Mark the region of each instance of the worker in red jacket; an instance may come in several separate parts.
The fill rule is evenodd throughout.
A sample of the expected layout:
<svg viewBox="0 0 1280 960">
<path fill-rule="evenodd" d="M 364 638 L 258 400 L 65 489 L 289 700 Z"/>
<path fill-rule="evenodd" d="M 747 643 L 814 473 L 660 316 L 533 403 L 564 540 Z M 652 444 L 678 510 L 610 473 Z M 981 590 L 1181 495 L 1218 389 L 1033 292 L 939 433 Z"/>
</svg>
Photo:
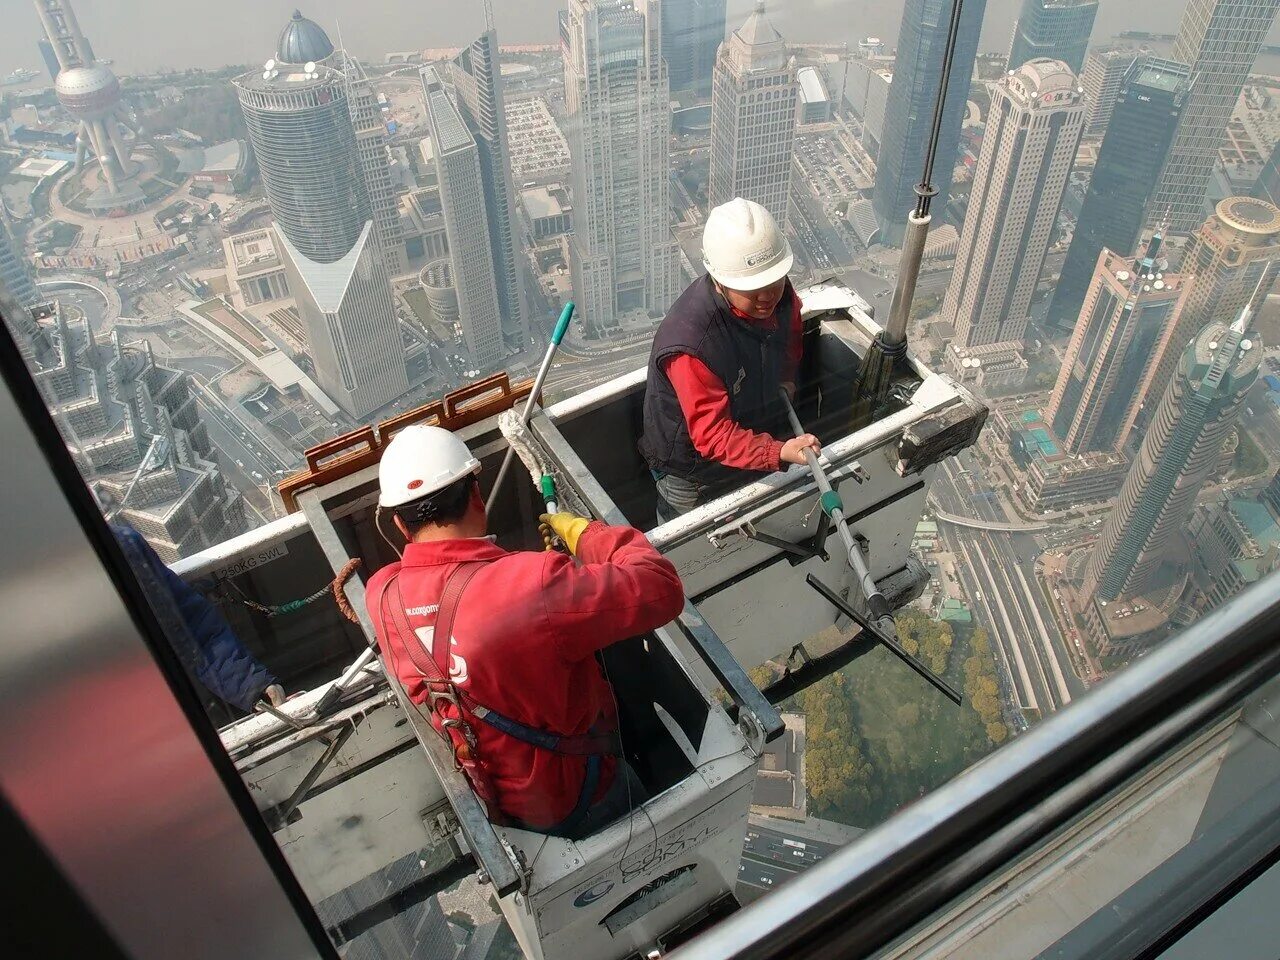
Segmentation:
<svg viewBox="0 0 1280 960">
<path fill-rule="evenodd" d="M 392 512 L 394 524 L 407 543 L 400 562 L 384 567 L 368 581 L 367 601 L 385 664 L 445 738 L 495 822 L 562 836 L 581 837 L 626 813 L 644 799 L 644 789 L 620 753 L 615 697 L 595 653 L 615 643 L 673 621 L 683 607 L 683 589 L 674 567 L 634 528 L 609 526 L 564 512 L 542 517 L 574 556 L 553 552 L 508 552 L 488 537 L 486 514 L 477 479 L 481 466 L 458 436 L 437 427 L 410 426 L 395 436 L 381 458 L 379 508 Z"/>
<path fill-rule="evenodd" d="M 789 245 L 770 212 L 758 203 L 738 198 L 712 209 L 704 226 L 703 249 L 706 274 L 691 284 L 672 306 L 653 338 L 643 410 L 643 432 L 639 446 L 657 482 L 659 521 L 666 521 L 755 478 L 805 462 L 804 449 L 821 449 L 813 434 L 779 439 L 790 431 L 779 387 L 793 395 L 802 351 L 801 304 L 787 276 L 794 260 Z"/>
</svg>

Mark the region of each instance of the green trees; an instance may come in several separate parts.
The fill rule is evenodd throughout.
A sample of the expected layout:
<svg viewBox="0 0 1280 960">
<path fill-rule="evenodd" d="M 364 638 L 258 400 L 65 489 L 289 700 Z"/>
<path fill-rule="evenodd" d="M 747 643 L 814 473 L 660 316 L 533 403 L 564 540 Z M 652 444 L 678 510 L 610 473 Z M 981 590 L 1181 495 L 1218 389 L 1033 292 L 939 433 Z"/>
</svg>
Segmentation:
<svg viewBox="0 0 1280 960">
<path fill-rule="evenodd" d="M 965 640 L 954 635 L 949 624 L 934 621 L 917 611 L 901 611 L 896 618 L 901 645 L 935 671 L 965 686 L 970 701 L 976 691 L 981 707 L 995 713 L 984 717 L 970 702 L 958 708 L 932 690 L 888 652 L 879 648 L 800 694 L 788 707 L 806 713 L 806 775 L 811 814 L 858 826 L 868 827 L 948 780 L 1009 736 L 1000 719 L 1000 706 L 989 642 L 984 634 Z"/>
<path fill-rule="evenodd" d="M 969 702 L 977 713 L 984 725 L 987 735 L 993 744 L 999 744 L 1007 738 L 1008 731 L 1003 722 L 994 662 L 987 633 L 984 628 L 977 628 L 970 642 L 971 656 L 966 659 L 963 667 L 965 680 L 964 691 Z"/>
</svg>

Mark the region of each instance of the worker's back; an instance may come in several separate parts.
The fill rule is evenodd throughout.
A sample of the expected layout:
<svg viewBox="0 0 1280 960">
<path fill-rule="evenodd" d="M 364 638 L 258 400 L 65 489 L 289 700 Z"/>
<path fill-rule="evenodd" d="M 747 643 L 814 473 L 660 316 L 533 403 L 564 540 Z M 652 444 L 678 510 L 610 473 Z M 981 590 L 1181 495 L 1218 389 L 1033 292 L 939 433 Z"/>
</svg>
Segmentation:
<svg viewBox="0 0 1280 960">
<path fill-rule="evenodd" d="M 403 561 L 378 571 L 368 585 L 369 606 L 385 658 L 414 702 L 426 703 L 425 681 L 406 652 L 389 612 L 393 592 L 384 589 L 395 571 L 409 626 L 420 637 L 434 624 L 446 580 L 461 562 L 482 562 L 457 606 L 448 666 L 451 680 L 475 702 L 528 726 L 569 736 L 584 734 L 614 720 L 613 695 L 594 656 L 596 650 L 674 619 L 683 601 L 678 578 L 670 564 L 635 529 L 592 523 L 577 546 L 583 565 L 559 553 L 508 552 L 485 539 L 454 539 L 408 544 Z M 554 754 L 473 720 L 478 742 L 477 753 L 498 795 L 502 813 L 533 826 L 552 826 L 572 812 L 584 782 L 586 758 Z M 598 796 L 613 782 L 614 758 L 604 758 Z M 443 651 L 437 650 L 436 663 L 445 665 Z"/>
</svg>

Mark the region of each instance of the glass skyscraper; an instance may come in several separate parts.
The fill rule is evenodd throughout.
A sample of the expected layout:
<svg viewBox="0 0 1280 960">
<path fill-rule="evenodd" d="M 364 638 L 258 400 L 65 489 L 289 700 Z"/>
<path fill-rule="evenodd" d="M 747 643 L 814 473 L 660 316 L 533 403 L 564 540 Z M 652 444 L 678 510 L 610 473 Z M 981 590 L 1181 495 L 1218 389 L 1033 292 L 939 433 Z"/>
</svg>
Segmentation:
<svg viewBox="0 0 1280 960">
<path fill-rule="evenodd" d="M 1072 240 L 1048 312 L 1048 324 L 1070 330 L 1076 322 L 1100 254 L 1104 247 L 1123 257 L 1133 253 L 1141 233 L 1148 202 L 1164 164 L 1190 87 L 1187 65 L 1154 57 L 1137 61 L 1127 75 L 1105 135 Z"/>
<path fill-rule="evenodd" d="M 1066 63 L 1074 73 L 1081 73 L 1098 6 L 1098 0 L 1024 0 L 1013 33 L 1007 67 L 1010 72 L 1032 59 L 1043 58 L 1057 59 Z"/>
<path fill-rule="evenodd" d="M 900 29 L 897 56 L 885 113 L 886 118 L 878 159 L 873 201 L 880 228 L 880 242 L 895 246 L 901 243 L 907 215 L 916 205 L 915 185 L 921 180 L 941 74 L 952 5 L 951 0 L 906 0 Z M 936 188 L 935 217 L 946 210 L 969 91 L 968 77 L 972 76 L 987 0 L 969 0 L 963 5 L 949 87 L 946 93 L 933 179 Z"/>
</svg>

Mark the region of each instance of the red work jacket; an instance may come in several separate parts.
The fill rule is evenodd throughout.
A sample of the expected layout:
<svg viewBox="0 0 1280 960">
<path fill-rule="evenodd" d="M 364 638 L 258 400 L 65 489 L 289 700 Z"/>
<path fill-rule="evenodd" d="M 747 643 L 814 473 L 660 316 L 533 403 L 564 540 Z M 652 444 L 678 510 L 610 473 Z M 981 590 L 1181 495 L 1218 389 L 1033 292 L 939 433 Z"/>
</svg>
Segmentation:
<svg viewBox="0 0 1280 960">
<path fill-rule="evenodd" d="M 607 526 L 597 521 L 589 525 L 578 542 L 578 562 L 557 552 L 509 552 L 485 539 L 459 539 L 408 544 L 402 560 L 378 571 L 367 584 L 368 607 L 386 662 L 416 704 L 428 700 L 424 682 L 402 645 L 422 640 L 398 636 L 390 614 L 382 609 L 386 582 L 396 570 L 409 625 L 417 635 L 421 627 L 433 627 L 446 580 L 460 562 L 490 561 L 472 577 L 457 607 L 448 664 L 451 679 L 479 703 L 525 725 L 567 735 L 586 734 L 599 720 L 613 716 L 612 692 L 592 654 L 616 642 L 651 630 L 676 618 L 683 606 L 683 589 L 674 567 L 635 528 Z M 497 794 L 501 812 L 535 827 L 551 827 L 572 812 L 584 783 L 586 758 L 553 754 L 475 721 L 479 758 Z M 597 798 L 613 783 L 614 759 L 605 758 Z M 444 657 L 436 651 L 436 663 L 444 665 Z"/>
</svg>

